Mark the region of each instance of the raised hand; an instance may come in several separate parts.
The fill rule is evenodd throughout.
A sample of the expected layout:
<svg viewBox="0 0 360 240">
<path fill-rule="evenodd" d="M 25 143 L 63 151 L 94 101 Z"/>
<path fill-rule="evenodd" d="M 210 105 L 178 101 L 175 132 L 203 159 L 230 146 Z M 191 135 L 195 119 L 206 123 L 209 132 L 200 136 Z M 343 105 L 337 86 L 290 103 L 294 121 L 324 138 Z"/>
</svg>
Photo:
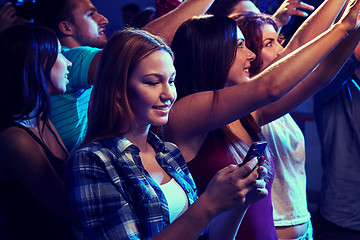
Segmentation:
<svg viewBox="0 0 360 240">
<path fill-rule="evenodd" d="M 285 26 L 289 21 L 291 17 L 292 16 L 296 16 L 307 17 L 308 13 L 304 10 L 314 11 L 314 7 L 313 6 L 298 0 L 285 0 L 280 6 L 274 14 L 272 15 L 279 27 Z"/>
<path fill-rule="evenodd" d="M 11 3 L 7 2 L 0 8 L 0 32 L 13 25 L 14 23 L 17 19 L 16 9 L 15 8 Z"/>
</svg>

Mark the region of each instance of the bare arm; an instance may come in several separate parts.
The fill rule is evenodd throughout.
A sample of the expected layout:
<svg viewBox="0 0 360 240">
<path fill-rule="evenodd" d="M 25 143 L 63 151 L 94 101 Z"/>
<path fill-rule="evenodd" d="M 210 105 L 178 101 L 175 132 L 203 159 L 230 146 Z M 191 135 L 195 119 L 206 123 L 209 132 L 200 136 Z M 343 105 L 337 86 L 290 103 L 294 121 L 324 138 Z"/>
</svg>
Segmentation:
<svg viewBox="0 0 360 240">
<path fill-rule="evenodd" d="M 187 0 L 173 10 L 157 19 L 152 21 L 143 27 L 143 29 L 148 31 L 155 35 L 162 37 L 167 44 L 171 45 L 172 40 L 175 33 L 178 27 L 187 19 L 191 17 L 200 15 L 204 14 L 211 5 L 214 0 Z M 88 81 L 89 85 L 93 85 L 96 75 L 97 68 L 100 60 L 102 51 L 97 53 L 91 63 L 88 73 Z"/>
<path fill-rule="evenodd" d="M 96 77 L 96 74 L 99 63 L 101 56 L 103 50 L 102 50 L 97 53 L 96 54 L 93 58 L 90 64 L 88 72 L 88 83 L 89 85 L 93 85 Z"/>
<path fill-rule="evenodd" d="M 304 22 L 298 29 L 295 33 L 282 53 L 281 52 L 280 58 L 288 54 L 309 41 L 313 39 L 331 26 L 343 7 L 349 0 L 325 0 Z"/>
<path fill-rule="evenodd" d="M 254 115 L 259 125 L 261 126 L 268 123 L 289 112 L 295 108 L 318 91 L 333 79 L 357 46 L 360 39 L 360 29 L 350 34 L 326 57 L 313 72 L 312 72 L 299 84 L 281 99 L 256 111 Z"/>
<path fill-rule="evenodd" d="M 144 25 L 144 29 L 156 35 L 160 36 L 164 39 L 167 44 L 171 45 L 172 40 L 175 33 L 177 29 L 183 22 L 189 18 L 194 16 L 198 16 L 204 14 L 212 4 L 214 0 L 186 0 L 180 5 L 176 8 L 170 12 L 164 15 L 159 18 L 152 21 L 145 26 Z"/>
<path fill-rule="evenodd" d="M 279 27 L 279 33 L 281 29 L 281 28 L 287 24 L 290 20 L 291 16 L 298 16 L 307 17 L 308 13 L 303 10 L 307 10 L 311 11 L 314 10 L 314 7 L 308 4 L 301 1 L 298 1 L 284 0 L 282 4 L 280 6 L 272 16 L 276 22 Z"/>
<path fill-rule="evenodd" d="M 214 92 L 203 92 L 190 95 L 181 99 L 175 103 L 169 117 L 169 121 L 166 127 L 166 137 L 177 144 L 182 152 L 192 148 L 192 154 L 196 153 L 207 133 L 212 130 L 217 129 L 242 117 L 253 111 L 277 100 L 289 91 L 312 71 L 323 58 L 347 35 L 348 31 L 358 27 L 357 25 L 360 3 L 357 1 L 355 6 L 345 20 L 335 25 L 312 41 L 271 65 L 261 73 L 245 83 L 240 84 L 217 91 L 217 97 L 214 102 Z M 189 161 L 188 156 L 184 153 L 185 160 Z"/>
</svg>

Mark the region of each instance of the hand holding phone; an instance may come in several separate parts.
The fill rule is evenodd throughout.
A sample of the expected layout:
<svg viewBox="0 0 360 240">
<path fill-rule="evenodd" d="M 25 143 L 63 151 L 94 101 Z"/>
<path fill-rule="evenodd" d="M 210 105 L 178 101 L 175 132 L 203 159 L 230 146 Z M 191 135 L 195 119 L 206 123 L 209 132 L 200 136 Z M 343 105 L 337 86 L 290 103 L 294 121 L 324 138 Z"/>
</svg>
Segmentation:
<svg viewBox="0 0 360 240">
<path fill-rule="evenodd" d="M 257 157 L 261 157 L 267 145 L 267 142 L 265 141 L 255 141 L 257 142 L 253 142 L 249 149 L 249 150 L 244 158 L 242 163 L 238 164 L 239 167 L 243 166 L 245 164 L 251 160 L 252 158 Z"/>
</svg>

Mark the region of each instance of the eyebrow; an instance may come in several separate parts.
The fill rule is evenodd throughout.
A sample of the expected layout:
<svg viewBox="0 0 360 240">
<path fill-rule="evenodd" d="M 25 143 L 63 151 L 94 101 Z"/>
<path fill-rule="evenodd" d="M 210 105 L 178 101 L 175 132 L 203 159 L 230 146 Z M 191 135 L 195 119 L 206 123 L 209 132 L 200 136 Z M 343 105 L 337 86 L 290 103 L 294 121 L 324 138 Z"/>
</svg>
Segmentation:
<svg viewBox="0 0 360 240">
<path fill-rule="evenodd" d="M 164 75 L 163 74 L 155 73 L 152 73 L 148 74 L 142 76 L 144 77 L 149 77 L 154 76 L 158 78 L 162 78 Z M 175 71 L 171 74 L 170 78 L 175 76 L 176 75 L 176 71 Z"/>
</svg>

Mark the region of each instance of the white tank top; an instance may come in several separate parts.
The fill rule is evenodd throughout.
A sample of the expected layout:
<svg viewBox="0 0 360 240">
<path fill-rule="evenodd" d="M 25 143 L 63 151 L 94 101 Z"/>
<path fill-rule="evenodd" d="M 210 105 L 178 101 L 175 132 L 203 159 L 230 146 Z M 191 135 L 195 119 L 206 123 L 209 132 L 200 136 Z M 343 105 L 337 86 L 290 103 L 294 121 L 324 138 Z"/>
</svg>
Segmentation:
<svg viewBox="0 0 360 240">
<path fill-rule="evenodd" d="M 185 211 L 188 207 L 188 201 L 187 196 L 184 191 L 178 183 L 172 178 L 170 181 L 164 184 L 160 185 L 160 187 L 163 192 L 168 203 L 169 212 L 170 218 L 170 223 L 172 222 Z"/>
</svg>

